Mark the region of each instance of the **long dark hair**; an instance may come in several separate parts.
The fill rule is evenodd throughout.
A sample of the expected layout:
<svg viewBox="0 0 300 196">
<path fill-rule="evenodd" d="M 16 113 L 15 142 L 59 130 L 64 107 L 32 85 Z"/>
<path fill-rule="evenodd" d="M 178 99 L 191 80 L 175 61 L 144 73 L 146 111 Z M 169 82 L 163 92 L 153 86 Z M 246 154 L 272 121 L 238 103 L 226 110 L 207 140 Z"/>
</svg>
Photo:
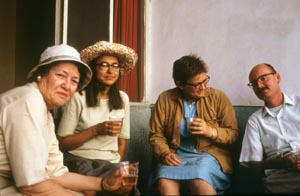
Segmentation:
<svg viewBox="0 0 300 196">
<path fill-rule="evenodd" d="M 85 89 L 84 89 L 86 93 L 86 100 L 88 107 L 92 107 L 96 106 L 98 101 L 97 98 L 99 92 L 103 91 L 106 89 L 106 85 L 98 81 L 97 76 L 96 62 L 99 57 L 91 61 L 91 62 L 89 66 L 91 67 L 93 74 L 91 81 Z M 119 77 L 115 83 L 111 86 L 110 85 L 110 89 L 108 93 L 109 101 L 109 108 L 110 110 L 115 109 L 120 109 L 124 108 L 124 103 L 121 97 L 120 92 L 120 74 Z"/>
</svg>

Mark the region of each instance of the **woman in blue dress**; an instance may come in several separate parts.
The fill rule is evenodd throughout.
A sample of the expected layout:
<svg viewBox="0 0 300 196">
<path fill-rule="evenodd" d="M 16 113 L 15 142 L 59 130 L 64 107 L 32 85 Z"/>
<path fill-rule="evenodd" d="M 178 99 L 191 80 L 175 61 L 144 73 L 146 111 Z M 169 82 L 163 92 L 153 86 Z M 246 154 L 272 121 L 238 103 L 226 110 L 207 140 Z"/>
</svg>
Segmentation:
<svg viewBox="0 0 300 196">
<path fill-rule="evenodd" d="M 149 123 L 150 132 L 149 139 L 151 145 L 158 162 L 157 168 L 154 177 L 161 195 L 180 195 L 181 191 L 182 185 L 186 184 L 190 195 L 210 195 L 223 194 L 225 190 L 229 188 L 231 183 L 232 165 L 230 148 L 237 138 L 238 134 L 237 122 L 235 116 L 234 110 L 230 101 L 224 92 L 214 88 L 206 87 L 210 78 L 207 74 L 208 70 L 206 63 L 197 55 L 191 54 L 182 57 L 174 62 L 173 67 L 173 77 L 176 87 L 165 91 L 160 94 L 153 110 Z M 190 118 L 193 118 L 192 122 L 188 122 Z"/>
</svg>

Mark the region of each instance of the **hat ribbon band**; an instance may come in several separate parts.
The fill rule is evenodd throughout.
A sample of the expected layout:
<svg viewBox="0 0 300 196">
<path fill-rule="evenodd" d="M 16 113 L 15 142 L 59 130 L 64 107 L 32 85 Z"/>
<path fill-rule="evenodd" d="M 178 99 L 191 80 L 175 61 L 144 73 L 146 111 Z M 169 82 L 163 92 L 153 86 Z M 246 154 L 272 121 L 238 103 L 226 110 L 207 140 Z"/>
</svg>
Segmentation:
<svg viewBox="0 0 300 196">
<path fill-rule="evenodd" d="M 61 59 L 61 61 L 65 60 L 69 60 L 80 61 L 79 59 L 73 56 L 67 55 L 60 55 L 58 56 L 50 57 L 46 59 L 39 63 L 44 63 L 50 61 L 52 61 L 59 58 L 59 59 L 62 58 L 67 58 L 65 59 Z"/>
</svg>

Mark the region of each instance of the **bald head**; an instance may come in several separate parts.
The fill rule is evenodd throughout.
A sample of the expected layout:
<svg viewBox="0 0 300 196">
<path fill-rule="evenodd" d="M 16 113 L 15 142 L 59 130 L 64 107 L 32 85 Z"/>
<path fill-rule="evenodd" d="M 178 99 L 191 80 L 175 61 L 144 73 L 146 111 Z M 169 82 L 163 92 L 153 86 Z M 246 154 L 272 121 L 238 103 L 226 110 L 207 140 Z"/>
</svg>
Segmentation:
<svg viewBox="0 0 300 196">
<path fill-rule="evenodd" d="M 281 103 L 282 105 L 283 97 L 280 87 L 280 76 L 273 67 L 272 65 L 263 63 L 264 64 L 259 64 L 254 66 L 250 72 L 249 75 L 249 83 L 248 85 L 253 88 L 254 92 L 259 99 L 263 100 L 268 107 L 274 107 L 279 106 Z"/>
<path fill-rule="evenodd" d="M 262 64 L 258 64 L 254 66 L 251 70 L 249 74 L 249 82 L 254 81 L 252 80 L 256 80 L 256 78 L 254 78 L 258 75 L 254 73 L 270 72 L 273 73 L 277 73 L 277 72 L 274 67 L 270 64 L 264 63 L 260 63 Z"/>
</svg>

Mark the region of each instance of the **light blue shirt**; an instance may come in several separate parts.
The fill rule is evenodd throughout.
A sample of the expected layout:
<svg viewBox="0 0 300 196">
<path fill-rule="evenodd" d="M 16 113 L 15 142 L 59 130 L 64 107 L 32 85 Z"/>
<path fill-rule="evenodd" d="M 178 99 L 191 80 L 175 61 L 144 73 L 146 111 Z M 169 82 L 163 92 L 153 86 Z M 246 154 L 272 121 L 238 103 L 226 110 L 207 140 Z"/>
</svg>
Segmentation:
<svg viewBox="0 0 300 196">
<path fill-rule="evenodd" d="M 187 123 L 186 118 L 193 117 L 197 117 L 196 106 L 196 102 L 189 103 L 186 101 L 184 101 L 184 115 L 182 118 L 182 119 L 180 127 L 180 131 L 181 139 L 180 148 L 182 148 L 185 150 L 193 152 L 197 152 L 196 148 L 195 150 L 194 136 L 189 132 Z"/>
<path fill-rule="evenodd" d="M 276 113 L 272 112 L 269 108 L 265 106 L 260 109 L 251 115 L 248 120 L 245 131 L 245 134 L 243 139 L 242 148 L 239 162 L 260 161 L 268 159 L 273 159 L 279 157 L 288 152 L 292 150 L 300 148 L 300 96 L 288 96 L 284 93 L 284 101 L 282 106 L 280 110 Z"/>
</svg>

